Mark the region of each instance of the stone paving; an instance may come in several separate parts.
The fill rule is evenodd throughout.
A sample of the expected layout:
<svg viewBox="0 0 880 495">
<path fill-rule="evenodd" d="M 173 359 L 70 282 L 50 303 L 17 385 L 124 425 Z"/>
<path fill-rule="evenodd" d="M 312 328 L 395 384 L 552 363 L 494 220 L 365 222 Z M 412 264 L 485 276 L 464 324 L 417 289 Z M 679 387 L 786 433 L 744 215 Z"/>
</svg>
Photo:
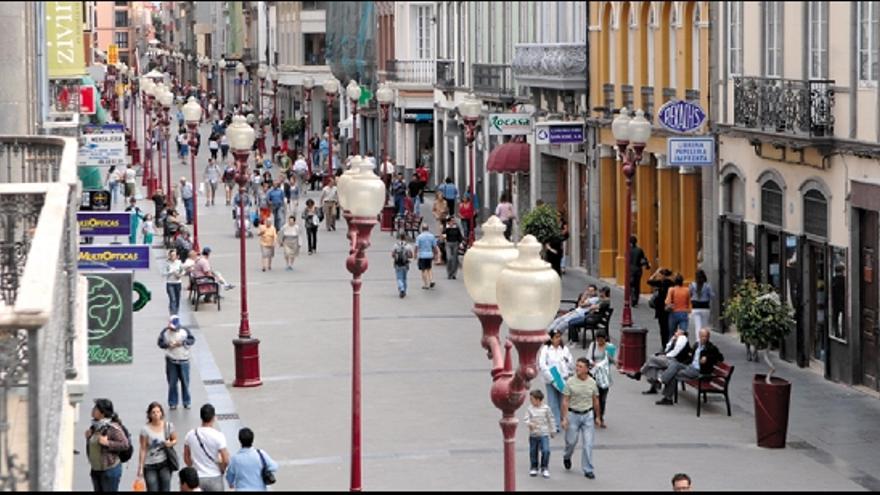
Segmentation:
<svg viewBox="0 0 880 495">
<path fill-rule="evenodd" d="M 698 490 L 879 490 L 880 482 L 874 475 L 880 466 L 871 449 L 880 437 L 880 401 L 783 362 L 777 373 L 793 382 L 792 407 L 787 449 L 771 450 L 756 447 L 750 377 L 764 365 L 745 361 L 744 348 L 731 336 L 713 335 L 713 339 L 736 369 L 731 387 L 733 417 L 726 416 L 721 398 L 711 399 L 701 418 L 696 418 L 694 392 L 684 392 L 675 407 L 654 406 L 655 397 L 639 394 L 647 386 L 617 374 L 608 401 L 607 429 L 596 432 L 594 458 L 597 480 L 587 480 L 579 473 L 579 450 L 569 473 L 561 467 L 562 437 L 553 438 L 549 480 L 528 477 L 527 429 L 517 431 L 517 487 L 521 490 L 668 490 L 674 472 L 690 473 Z M 258 240 L 248 239 L 247 254 L 251 330 L 260 341 L 263 386 L 250 389 L 234 388 L 233 340 L 238 330 L 239 290 L 225 292 L 221 311 L 207 304 L 194 314 L 182 303 L 183 321 L 197 328 L 193 378 L 194 409 L 173 412 L 171 418 L 182 431 L 198 423 L 198 405 L 210 399 L 225 416 L 220 424 L 234 453 L 239 423 L 253 428 L 258 446 L 267 450 L 279 463 L 277 490 L 344 490 L 348 488 L 350 445 L 351 288 L 344 262 L 348 252 L 344 221 L 336 232 L 319 231 L 317 255 L 300 255 L 292 272 L 286 272 L 279 249 L 270 272 L 260 272 Z M 479 344 L 480 330 L 461 280 L 446 280 L 444 266 L 435 271 L 436 289 L 423 291 L 415 266 L 409 273 L 410 294 L 399 300 L 390 259 L 390 233 L 375 230 L 362 295 L 363 428 L 364 488 L 370 490 L 499 490 L 503 487 L 500 412 L 489 402 L 490 364 Z M 161 352 L 154 343 L 167 314 L 167 303 L 159 273 L 161 250 L 156 249 L 154 269 L 136 275 L 153 290 L 153 301 L 135 316 L 135 364 L 93 369 L 90 397 L 112 397 L 128 426 L 140 425 L 147 403 L 166 397 Z M 201 244 L 213 247 L 212 264 L 233 283 L 238 284 L 238 241 L 233 237 L 230 211 L 221 195 L 215 207 L 199 206 Z M 563 279 L 563 298 L 573 298 L 589 280 L 580 270 L 570 269 Z M 660 345 L 651 311 L 643 304 L 633 310 L 636 322 L 649 328 L 649 350 Z M 89 489 L 87 460 L 81 454 L 77 463 L 76 488 Z M 136 464 L 128 465 L 122 486 L 130 488 Z M 88 409 L 81 409 L 78 436 L 87 426 Z M 622 294 L 614 290 L 614 306 L 619 317 Z M 208 154 L 203 150 L 196 169 L 203 170 Z M 182 165 L 171 163 L 175 177 L 185 173 Z M 611 338 L 617 342 L 619 323 L 614 319 Z M 585 352 L 575 347 L 575 358 Z M 152 212 L 152 203 L 140 206 Z"/>
</svg>

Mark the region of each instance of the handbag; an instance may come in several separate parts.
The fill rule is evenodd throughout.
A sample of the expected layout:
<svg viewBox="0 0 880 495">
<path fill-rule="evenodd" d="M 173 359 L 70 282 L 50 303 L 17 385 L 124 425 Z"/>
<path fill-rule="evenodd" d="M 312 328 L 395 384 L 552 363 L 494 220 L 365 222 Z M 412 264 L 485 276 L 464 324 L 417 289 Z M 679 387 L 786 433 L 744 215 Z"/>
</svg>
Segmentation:
<svg viewBox="0 0 880 495">
<path fill-rule="evenodd" d="M 257 448 L 258 455 L 260 456 L 262 466 L 261 473 L 261 477 L 263 481 L 266 485 L 271 485 L 276 483 L 276 478 L 274 472 L 269 470 L 262 452 Z"/>
<path fill-rule="evenodd" d="M 649 299 L 648 304 L 651 309 L 656 308 L 657 304 L 657 301 L 659 297 L 659 291 L 658 289 L 654 289 L 650 298 Z"/>
<path fill-rule="evenodd" d="M 176 451 L 173 447 L 169 447 L 162 445 L 166 455 L 166 463 L 169 469 L 173 472 L 179 471 L 180 467 L 179 458 Z M 170 439 L 170 427 L 166 421 L 165 428 L 165 436 L 166 440 Z"/>
</svg>

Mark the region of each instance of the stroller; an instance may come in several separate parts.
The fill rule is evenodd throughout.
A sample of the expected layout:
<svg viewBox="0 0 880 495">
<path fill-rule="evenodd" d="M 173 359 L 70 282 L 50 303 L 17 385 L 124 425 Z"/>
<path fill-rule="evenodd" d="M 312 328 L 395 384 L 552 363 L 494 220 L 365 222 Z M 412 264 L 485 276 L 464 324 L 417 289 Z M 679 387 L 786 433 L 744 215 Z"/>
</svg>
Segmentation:
<svg viewBox="0 0 880 495">
<path fill-rule="evenodd" d="M 254 233 L 252 228 L 253 224 L 252 214 L 249 207 L 245 207 L 244 229 L 248 238 L 253 237 Z M 239 238 L 241 229 L 241 226 L 238 220 L 238 207 L 234 207 L 232 210 L 234 233 L 235 238 Z"/>
</svg>

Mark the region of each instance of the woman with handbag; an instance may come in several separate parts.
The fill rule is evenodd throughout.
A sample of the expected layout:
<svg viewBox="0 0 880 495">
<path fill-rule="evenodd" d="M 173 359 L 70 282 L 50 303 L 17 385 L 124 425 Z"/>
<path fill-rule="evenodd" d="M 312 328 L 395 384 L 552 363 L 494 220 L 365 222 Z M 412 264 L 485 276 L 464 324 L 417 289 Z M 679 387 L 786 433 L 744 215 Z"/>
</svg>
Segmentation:
<svg viewBox="0 0 880 495">
<path fill-rule="evenodd" d="M 540 372 L 546 387 L 548 402 L 556 422 L 555 431 L 560 432 L 561 408 L 563 392 L 565 381 L 574 374 L 574 359 L 570 351 L 563 342 L 561 332 L 557 330 L 548 330 L 549 340 L 541 348 L 538 361 Z"/>
<path fill-rule="evenodd" d="M 179 469 L 179 459 L 174 448 L 177 442 L 177 434 L 172 423 L 168 422 L 165 418 L 164 410 L 161 404 L 157 402 L 153 402 L 148 406 L 147 413 L 148 422 L 142 427 L 139 437 L 140 445 L 137 479 L 145 480 L 147 492 L 171 492 L 171 474 Z"/>
<path fill-rule="evenodd" d="M 611 366 L 616 364 L 614 357 L 615 355 L 615 346 L 607 341 L 607 334 L 603 331 L 596 333 L 596 341 L 591 343 L 587 351 L 587 357 L 592 365 L 590 373 L 598 385 L 600 406 L 599 417 L 601 421 L 600 428 L 606 428 L 605 420 L 606 406 L 608 393 L 613 382 L 611 370 Z"/>
</svg>

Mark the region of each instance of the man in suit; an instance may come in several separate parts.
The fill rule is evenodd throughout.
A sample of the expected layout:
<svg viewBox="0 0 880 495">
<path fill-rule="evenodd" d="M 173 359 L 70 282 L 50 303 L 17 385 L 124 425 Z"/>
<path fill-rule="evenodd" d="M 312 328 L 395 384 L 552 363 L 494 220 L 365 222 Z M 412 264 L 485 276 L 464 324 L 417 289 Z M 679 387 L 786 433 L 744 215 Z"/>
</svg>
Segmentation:
<svg viewBox="0 0 880 495">
<path fill-rule="evenodd" d="M 679 380 L 697 379 L 700 375 L 711 374 L 716 364 L 724 360 L 723 356 L 716 346 L 709 341 L 710 333 L 707 328 L 699 329 L 699 341 L 694 343 L 692 352 L 693 358 L 690 364 L 672 361 L 659 380 L 664 384 L 662 399 L 655 403 L 659 405 L 673 405 L 672 397 Z"/>
<path fill-rule="evenodd" d="M 640 293 L 641 281 L 643 274 L 643 268 L 650 270 L 650 264 L 641 247 L 638 246 L 636 236 L 630 236 L 630 284 L 631 304 L 634 308 L 638 304 Z"/>
</svg>

